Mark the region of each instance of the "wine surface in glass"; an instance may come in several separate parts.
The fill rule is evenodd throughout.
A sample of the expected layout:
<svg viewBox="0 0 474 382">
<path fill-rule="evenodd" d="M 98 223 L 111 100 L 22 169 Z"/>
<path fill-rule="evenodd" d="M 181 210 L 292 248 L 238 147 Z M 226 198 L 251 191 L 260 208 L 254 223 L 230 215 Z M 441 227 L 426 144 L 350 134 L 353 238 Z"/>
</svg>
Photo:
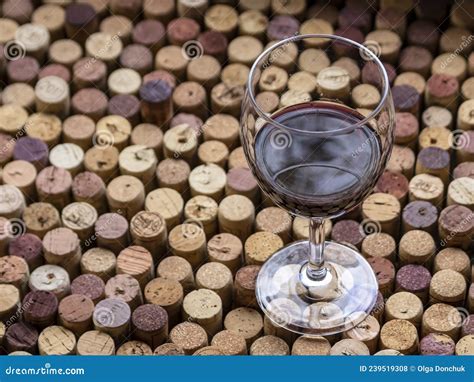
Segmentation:
<svg viewBox="0 0 474 382">
<path fill-rule="evenodd" d="M 290 210 L 296 214 L 311 217 L 339 216 L 357 205 L 371 192 L 380 172 L 381 162 L 381 145 L 379 136 L 370 123 L 354 126 L 365 118 L 360 113 L 346 106 L 328 102 L 319 101 L 294 105 L 278 111 L 270 117 L 284 126 L 279 126 L 266 122 L 258 131 L 255 138 L 255 174 L 261 187 L 282 207 Z"/>
</svg>

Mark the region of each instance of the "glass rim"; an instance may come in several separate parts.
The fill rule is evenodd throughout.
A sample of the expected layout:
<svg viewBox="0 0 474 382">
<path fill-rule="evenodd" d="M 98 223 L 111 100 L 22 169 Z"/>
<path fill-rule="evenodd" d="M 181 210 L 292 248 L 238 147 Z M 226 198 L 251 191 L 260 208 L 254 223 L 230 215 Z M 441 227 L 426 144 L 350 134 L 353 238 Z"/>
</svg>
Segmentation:
<svg viewBox="0 0 474 382">
<path fill-rule="evenodd" d="M 333 130 L 332 133 L 343 133 L 349 130 L 366 125 L 371 120 L 380 113 L 389 95 L 390 88 L 387 71 L 380 60 L 375 53 L 364 45 L 350 39 L 340 36 L 328 34 L 300 34 L 282 40 L 264 50 L 257 58 L 251 67 L 247 81 L 247 92 L 254 109 L 259 115 L 262 118 L 269 123 L 283 129 L 296 130 L 273 119 L 258 106 L 253 89 L 253 79 L 263 60 L 274 50 L 286 44 L 293 42 L 311 38 L 317 38 L 333 40 L 337 40 L 353 46 L 359 49 L 359 52 L 364 52 L 370 59 L 368 62 L 372 61 L 376 63 L 382 74 L 383 80 L 383 90 L 381 98 L 376 107 L 369 114 L 359 121 L 341 129 Z M 322 103 L 326 101 L 330 102 L 330 100 L 322 100 Z M 315 131 L 314 133 L 323 133 Z"/>
</svg>

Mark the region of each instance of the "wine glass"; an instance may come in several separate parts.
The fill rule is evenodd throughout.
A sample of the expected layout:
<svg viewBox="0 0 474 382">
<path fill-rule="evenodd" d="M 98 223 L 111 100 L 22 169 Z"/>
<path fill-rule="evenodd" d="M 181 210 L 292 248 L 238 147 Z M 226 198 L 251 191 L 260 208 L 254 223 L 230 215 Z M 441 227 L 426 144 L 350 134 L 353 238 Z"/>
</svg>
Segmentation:
<svg viewBox="0 0 474 382">
<path fill-rule="evenodd" d="M 393 146 L 394 110 L 387 73 L 377 56 L 377 48 L 367 43 L 363 45 L 339 36 L 312 34 L 294 36 L 276 43 L 262 53 L 251 68 L 241 114 L 241 139 L 248 163 L 261 188 L 275 204 L 294 215 L 309 218 L 309 239 L 292 243 L 276 252 L 264 263 L 257 278 L 256 295 L 260 307 L 274 323 L 296 333 L 310 335 L 329 335 L 348 330 L 361 322 L 372 310 L 376 302 L 378 286 L 373 270 L 361 254 L 349 246 L 325 240 L 324 219 L 336 218 L 356 208 L 371 192 L 385 167 Z"/>
</svg>

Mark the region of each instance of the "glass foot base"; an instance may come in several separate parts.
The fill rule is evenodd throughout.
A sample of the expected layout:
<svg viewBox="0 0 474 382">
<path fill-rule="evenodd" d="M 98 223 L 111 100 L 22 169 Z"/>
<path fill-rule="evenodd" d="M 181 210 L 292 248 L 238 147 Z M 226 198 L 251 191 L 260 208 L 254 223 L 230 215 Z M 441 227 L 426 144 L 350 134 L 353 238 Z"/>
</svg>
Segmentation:
<svg viewBox="0 0 474 382">
<path fill-rule="evenodd" d="M 376 301 L 378 289 L 378 285 L 372 269 L 368 263 L 359 253 L 344 245 L 333 242 L 325 242 L 325 258 L 326 276 L 320 280 L 311 280 L 307 275 L 306 270 L 308 259 L 309 241 L 300 241 L 291 244 L 278 251 L 262 266 L 257 279 L 256 293 L 258 303 L 267 316 L 277 325 L 299 334 L 312 335 L 329 335 L 339 333 L 351 329 L 362 321 L 372 310 Z"/>
</svg>

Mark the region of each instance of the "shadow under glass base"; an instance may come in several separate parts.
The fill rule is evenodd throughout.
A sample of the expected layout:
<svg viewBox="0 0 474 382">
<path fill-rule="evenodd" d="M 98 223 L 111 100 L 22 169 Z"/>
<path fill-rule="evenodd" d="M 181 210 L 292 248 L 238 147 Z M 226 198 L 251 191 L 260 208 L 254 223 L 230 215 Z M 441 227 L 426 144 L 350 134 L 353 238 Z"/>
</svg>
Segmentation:
<svg viewBox="0 0 474 382">
<path fill-rule="evenodd" d="M 336 334 L 350 329 L 359 324 L 373 309 L 377 298 L 378 286 L 376 278 L 372 269 L 368 263 L 359 253 L 344 245 L 330 241 L 325 243 L 325 266 L 327 270 L 327 276 L 321 281 L 307 280 L 305 271 L 308 260 L 309 241 L 298 241 L 287 246 L 276 252 L 262 267 L 257 278 L 256 293 L 258 303 L 267 316 L 277 325 L 296 333 L 316 336 Z"/>
</svg>

